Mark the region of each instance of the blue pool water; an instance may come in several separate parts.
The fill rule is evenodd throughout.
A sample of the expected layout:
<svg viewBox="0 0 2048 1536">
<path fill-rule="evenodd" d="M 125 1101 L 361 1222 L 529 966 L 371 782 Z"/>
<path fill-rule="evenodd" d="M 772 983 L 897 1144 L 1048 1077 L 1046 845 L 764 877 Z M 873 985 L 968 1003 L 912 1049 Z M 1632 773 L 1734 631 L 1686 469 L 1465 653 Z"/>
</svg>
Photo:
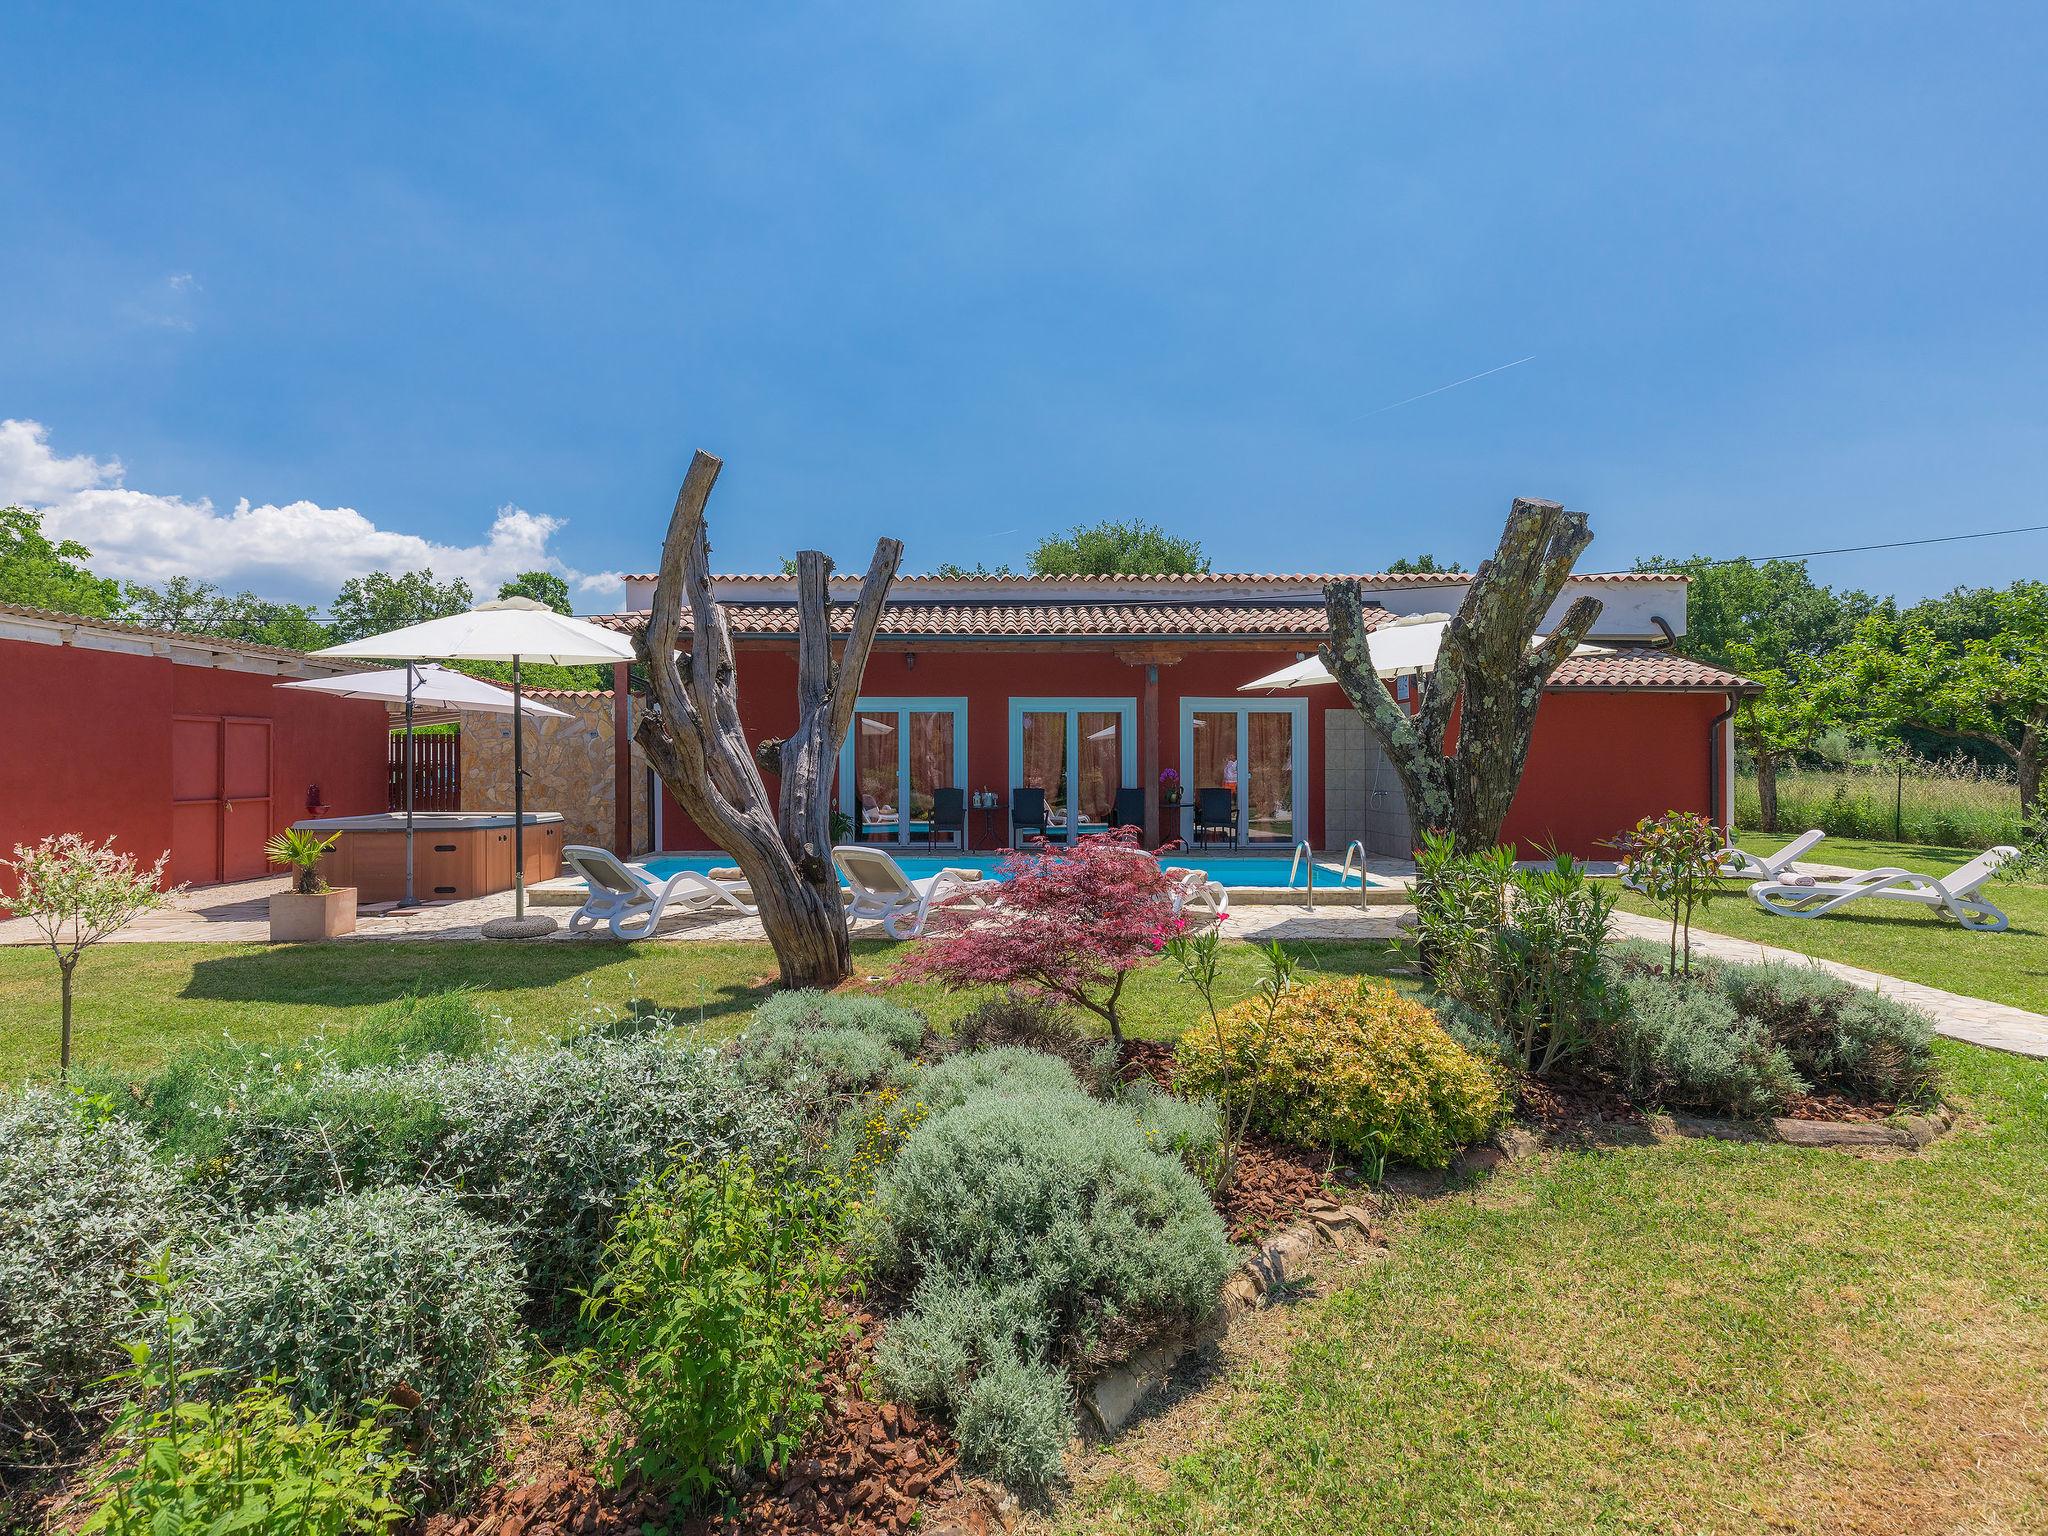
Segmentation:
<svg viewBox="0 0 2048 1536">
<path fill-rule="evenodd" d="M 1274 857 L 1167 854 L 1162 861 L 1171 867 L 1195 867 L 1227 888 L 1258 887 L 1273 888 L 1302 887 L 1307 877 L 1298 873 L 1290 883 L 1290 859 Z M 999 856 L 984 854 L 909 854 L 890 851 L 910 879 L 925 878 L 947 867 L 980 869 L 998 879 Z M 724 855 L 690 855 L 653 855 L 642 862 L 653 874 L 664 878 L 684 868 L 705 873 L 715 868 L 732 867 L 732 860 Z M 1337 888 L 1340 864 L 1319 860 L 1316 873 L 1318 891 Z M 1345 886 L 1357 890 L 1355 876 Z"/>
</svg>

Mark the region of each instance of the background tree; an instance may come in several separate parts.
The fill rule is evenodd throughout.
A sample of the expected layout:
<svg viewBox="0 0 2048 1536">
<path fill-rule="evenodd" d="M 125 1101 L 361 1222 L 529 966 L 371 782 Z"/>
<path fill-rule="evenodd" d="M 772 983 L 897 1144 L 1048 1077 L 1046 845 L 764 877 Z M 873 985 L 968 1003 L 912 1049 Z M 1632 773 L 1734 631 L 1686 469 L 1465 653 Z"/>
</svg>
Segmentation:
<svg viewBox="0 0 2048 1536">
<path fill-rule="evenodd" d="M 1043 575 L 1139 575 L 1208 573 L 1210 565 L 1197 540 L 1175 535 L 1152 523 L 1134 519 L 1076 526 L 1063 535 L 1049 536 L 1035 545 L 1030 555 L 1030 571 Z"/>
<path fill-rule="evenodd" d="M 73 833 L 47 837 L 34 845 L 15 845 L 12 860 L 0 860 L 15 875 L 16 894 L 0 897 L 0 906 L 29 921 L 55 955 L 60 969 L 60 1077 L 67 1079 L 71 1053 L 74 974 L 84 951 L 113 933 L 140 913 L 167 904 L 171 894 L 160 888 L 169 853 L 162 854 L 153 866 L 141 869 L 131 855 L 115 851 L 111 838 L 98 846 Z"/>
<path fill-rule="evenodd" d="M 311 605 L 271 602 L 245 590 L 230 597 L 213 584 L 177 575 L 158 587 L 128 582 L 124 587 L 128 616 L 134 622 L 165 630 L 309 650 L 333 643 L 330 630 L 318 620 Z"/>
<path fill-rule="evenodd" d="M 474 606 L 474 594 L 468 583 L 460 577 L 445 583 L 437 582 L 430 569 L 399 574 L 375 572 L 346 580 L 330 607 L 330 617 L 336 643 L 354 640 L 436 618 L 463 612 Z"/>
<path fill-rule="evenodd" d="M 851 973 L 851 952 L 839 881 L 830 858 L 833 777 L 887 594 L 902 558 L 900 541 L 879 539 L 834 668 L 828 557 L 815 550 L 798 554 L 797 726 L 788 738 L 750 750 L 740 723 L 736 660 L 724 609 L 714 600 L 705 509 L 723 461 L 700 451 L 693 458 L 672 512 L 646 628 L 637 642 L 654 705 L 637 727 L 636 738 L 679 805 L 746 875 L 786 987 L 835 987 Z M 771 800 L 762 770 L 778 774 L 778 794 Z M 687 605 L 689 652 L 678 660 Z"/>
<path fill-rule="evenodd" d="M 1861 591 L 1838 591 L 1813 582 L 1804 561 L 1718 561 L 1695 556 L 1686 560 L 1655 559 L 1637 562 L 1638 571 L 1673 571 L 1688 575 L 1687 631 L 1676 647 L 1680 654 L 1739 674 L 1763 685 L 1763 694 L 1742 701 L 1734 721 L 1737 745 L 1756 772 L 1762 830 L 1778 831 L 1778 770 L 1812 749 L 1821 735 L 1851 718 L 1846 701 L 1825 659 L 1851 639 L 1860 620 L 1888 609 L 1890 604 Z"/>
<path fill-rule="evenodd" d="M 573 615 L 568 586 L 564 578 L 553 572 L 545 570 L 535 570 L 522 573 L 501 584 L 497 594 L 500 599 L 517 596 L 524 596 L 543 603 L 562 615 Z"/>
<path fill-rule="evenodd" d="M 1871 724 L 1897 729 L 1917 729 L 1945 739 L 1986 747 L 2011 766 L 2018 782 L 2022 821 L 2037 825 L 2045 753 L 2048 749 L 2048 584 L 2026 579 L 2003 589 L 1962 589 L 1917 605 L 1896 617 L 1881 613 L 1864 620 L 1853 642 L 1835 654 L 1831 664 L 1846 694 Z"/>
<path fill-rule="evenodd" d="M 1458 565 L 1441 563 L 1432 554 L 1426 553 L 1416 557 L 1404 557 L 1396 560 L 1385 567 L 1385 574 L 1458 574 L 1462 570 Z"/>
<path fill-rule="evenodd" d="M 1494 556 L 1481 564 L 1447 630 L 1415 716 L 1396 703 L 1377 676 L 1370 655 L 1361 584 L 1352 578 L 1325 586 L 1326 609 L 1333 636 L 1318 654 L 1380 742 L 1403 783 L 1414 827 L 1448 834 L 1455 852 L 1494 846 L 1522 774 L 1537 708 L 1549 677 L 1583 639 L 1603 609 L 1599 600 L 1581 595 L 1542 642 L 1531 645 L 1591 537 L 1584 514 L 1568 512 L 1555 502 L 1516 498 Z M 1455 746 L 1449 736 L 1455 706 L 1458 716 Z"/>
<path fill-rule="evenodd" d="M 0 507 L 0 602 L 95 618 L 121 618 L 124 610 L 119 581 L 95 576 L 85 565 L 91 551 L 71 539 L 52 541 L 42 531 L 42 513 L 18 506 Z"/>
</svg>

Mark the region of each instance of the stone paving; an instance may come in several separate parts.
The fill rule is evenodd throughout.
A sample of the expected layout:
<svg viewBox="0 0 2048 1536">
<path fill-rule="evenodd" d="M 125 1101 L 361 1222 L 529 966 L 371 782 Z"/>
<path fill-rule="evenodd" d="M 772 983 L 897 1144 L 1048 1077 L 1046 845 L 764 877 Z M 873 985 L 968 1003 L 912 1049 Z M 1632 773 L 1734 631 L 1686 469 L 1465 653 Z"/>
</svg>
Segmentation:
<svg viewBox="0 0 2048 1536">
<path fill-rule="evenodd" d="M 2048 1017 L 1761 943 L 1695 930 L 1694 946 L 1702 952 L 1735 961 L 1807 964 L 1929 1011 L 1945 1036 L 2012 1053 L 2048 1059 Z M 267 900 L 287 885 L 283 876 L 180 893 L 171 906 L 142 916 L 115 934 L 109 942 L 268 942 Z M 1299 905 L 1234 905 L 1225 932 L 1235 939 L 1299 942 L 1393 939 L 1407 906 L 1361 906 L 1330 897 L 1311 910 Z M 487 920 L 512 913 L 510 892 L 483 899 L 424 906 L 405 913 L 360 916 L 358 933 L 337 943 L 393 941 L 518 942 L 482 940 L 479 928 Z M 763 939 L 758 919 L 734 916 L 681 916 L 666 920 L 654 942 Z M 1658 919 L 1617 912 L 1612 923 L 1616 934 L 1655 939 L 1669 931 Z M 39 943 L 39 937 L 25 921 L 0 921 L 0 946 Z M 606 931 L 571 936 L 564 927 L 538 943 L 612 943 Z M 884 937 L 879 924 L 861 924 L 855 937 Z M 564 916 L 564 908 L 535 905 L 532 909 Z"/>
</svg>

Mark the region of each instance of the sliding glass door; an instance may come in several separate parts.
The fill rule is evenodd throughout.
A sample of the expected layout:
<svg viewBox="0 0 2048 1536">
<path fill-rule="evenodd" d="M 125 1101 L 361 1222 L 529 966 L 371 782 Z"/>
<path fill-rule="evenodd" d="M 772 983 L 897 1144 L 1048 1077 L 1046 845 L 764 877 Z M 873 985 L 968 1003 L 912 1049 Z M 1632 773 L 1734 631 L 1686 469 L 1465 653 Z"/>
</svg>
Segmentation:
<svg viewBox="0 0 2048 1536">
<path fill-rule="evenodd" d="M 1014 698 L 1010 701 L 1011 795 L 1013 815 L 1020 807 L 1019 789 L 1043 792 L 1047 837 L 1068 842 L 1076 836 L 1105 830 L 1115 809 L 1118 790 L 1136 783 L 1136 700 L 1114 698 Z"/>
<path fill-rule="evenodd" d="M 842 754 L 840 772 L 840 807 L 854 825 L 854 840 L 902 845 L 932 839 L 931 814 L 938 789 L 966 789 L 966 700 L 962 698 L 863 698 L 857 701 L 854 722 Z M 948 828 L 938 834 L 964 840 L 961 830 Z"/>
<path fill-rule="evenodd" d="M 1180 760 L 1184 794 L 1181 835 L 1191 840 L 1236 847 L 1289 846 L 1307 834 L 1307 704 L 1305 700 L 1244 701 L 1239 699 L 1184 698 L 1181 702 Z"/>
</svg>

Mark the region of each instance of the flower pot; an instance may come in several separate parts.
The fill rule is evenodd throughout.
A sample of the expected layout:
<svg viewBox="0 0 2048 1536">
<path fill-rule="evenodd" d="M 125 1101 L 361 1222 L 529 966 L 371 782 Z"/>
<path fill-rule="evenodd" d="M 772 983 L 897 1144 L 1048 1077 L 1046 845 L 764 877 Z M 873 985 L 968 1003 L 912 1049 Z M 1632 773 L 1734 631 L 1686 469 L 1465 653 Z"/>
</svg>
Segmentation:
<svg viewBox="0 0 2048 1536">
<path fill-rule="evenodd" d="M 356 931 L 357 891 L 355 887 L 341 887 L 314 894 L 283 892 L 271 896 L 269 907 L 270 938 L 272 942 L 308 942 L 334 938 Z"/>
</svg>

